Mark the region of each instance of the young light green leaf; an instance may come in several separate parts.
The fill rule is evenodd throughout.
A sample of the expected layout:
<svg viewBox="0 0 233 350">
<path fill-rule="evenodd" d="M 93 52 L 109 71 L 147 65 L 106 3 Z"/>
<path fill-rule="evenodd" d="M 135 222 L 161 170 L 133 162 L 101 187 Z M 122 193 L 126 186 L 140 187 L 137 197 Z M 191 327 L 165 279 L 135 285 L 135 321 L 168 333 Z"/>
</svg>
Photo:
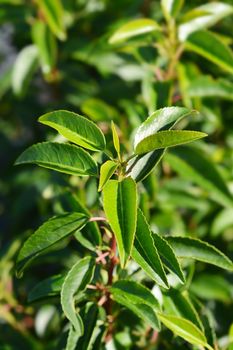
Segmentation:
<svg viewBox="0 0 233 350">
<path fill-rule="evenodd" d="M 127 280 L 121 280 L 114 283 L 111 288 L 110 291 L 114 300 L 120 304 L 126 307 L 135 313 L 138 317 L 142 319 L 153 328 L 159 330 L 160 328 L 160 324 L 157 317 L 156 313 L 160 309 L 158 301 L 150 291 L 150 290 L 138 283 L 133 281 Z"/>
<path fill-rule="evenodd" d="M 229 47 L 224 44 L 214 33 L 207 31 L 198 31 L 191 34 L 188 38 L 186 42 L 186 48 L 199 54 L 217 65 L 229 73 L 233 73 L 233 54 Z"/>
<path fill-rule="evenodd" d="M 166 107 L 160 109 L 156 111 L 145 120 L 140 126 L 137 130 L 134 140 L 134 149 L 136 149 L 139 143 L 148 137 L 153 135 L 159 131 L 171 129 L 176 123 L 185 117 L 195 112 L 184 107 Z"/>
<path fill-rule="evenodd" d="M 175 252 L 176 256 L 180 258 L 189 258 L 205 262 L 210 264 L 215 265 L 221 268 L 233 271 L 233 264 L 231 260 L 215 247 L 209 244 L 198 239 L 177 236 L 171 237 L 173 236 L 166 236 L 166 239 L 171 246 Z"/>
<path fill-rule="evenodd" d="M 80 315 L 76 313 L 74 296 L 79 292 L 81 292 L 86 289 L 87 284 L 89 284 L 93 277 L 95 266 L 95 260 L 89 256 L 82 259 L 75 263 L 67 275 L 62 286 L 61 295 L 61 302 L 62 308 L 64 313 L 80 336 L 82 335 L 84 330 L 83 327 L 83 323 Z"/>
<path fill-rule="evenodd" d="M 203 29 L 208 28 L 212 26 L 220 20 L 225 17 L 233 13 L 233 6 L 222 2 L 212 2 L 200 6 L 193 9 L 186 13 L 183 17 L 182 22 L 178 29 L 178 35 L 180 40 L 182 41 L 186 40 L 189 35 L 194 32 Z"/>
<path fill-rule="evenodd" d="M 135 233 L 136 228 L 137 212 L 137 198 L 136 185 L 133 179 L 127 178 L 121 181 L 113 180 L 109 180 L 105 186 L 103 190 L 103 205 L 106 216 L 113 231 L 116 237 L 119 253 L 121 265 L 123 268 L 131 254 Z"/>
<path fill-rule="evenodd" d="M 142 19 L 136 19 L 131 21 L 127 23 L 121 27 L 110 37 L 109 42 L 110 44 L 114 44 L 123 42 L 128 40 L 136 36 L 143 34 L 149 33 L 160 30 L 159 26 L 154 20 L 145 18 L 140 18 Z"/>
<path fill-rule="evenodd" d="M 208 135 L 202 132 L 186 130 L 166 130 L 164 131 L 160 131 L 154 134 L 144 138 L 141 142 L 139 142 L 134 150 L 136 154 L 143 154 L 158 149 L 163 149 L 168 147 L 172 147 L 183 144 L 191 142 L 207 136 Z"/>
<path fill-rule="evenodd" d="M 28 298 L 28 302 L 33 302 L 42 299 L 58 295 L 60 293 L 65 277 L 65 275 L 55 275 L 39 282 L 30 292 Z"/>
<path fill-rule="evenodd" d="M 107 161 L 101 165 L 100 171 L 100 175 L 98 191 L 101 191 L 105 185 L 114 173 L 118 166 L 118 165 L 116 162 L 109 160 Z"/>
<path fill-rule="evenodd" d="M 174 334 L 181 337 L 190 343 L 196 345 L 205 347 L 211 350 L 213 350 L 211 346 L 207 344 L 207 341 L 202 331 L 200 330 L 191 322 L 190 321 L 180 317 L 158 313 L 158 316 L 161 322 L 168 328 L 172 331 L 174 332 Z"/>
<path fill-rule="evenodd" d="M 168 288 L 169 286 L 164 269 L 157 250 L 154 244 L 149 226 L 141 210 L 138 208 L 137 220 L 137 224 L 134 243 L 134 247 L 132 253 L 132 257 L 151 278 L 157 283 L 161 285 L 165 288 Z"/>
<path fill-rule="evenodd" d="M 34 73 L 38 67 L 38 50 L 36 46 L 34 45 L 30 45 L 23 48 L 23 49 L 18 55 L 14 64 L 12 75 L 11 77 L 12 81 L 12 86 L 14 94 L 20 97 L 24 96 Z"/>
<path fill-rule="evenodd" d="M 212 237 L 216 237 L 222 233 L 227 229 L 233 228 L 233 207 L 229 208 L 225 208 L 220 212 L 216 215 L 213 221 L 211 228 L 211 235 Z"/>
<path fill-rule="evenodd" d="M 75 350 L 77 345 L 78 340 L 80 337 L 80 332 L 76 331 L 72 325 L 71 323 L 70 326 L 70 327 L 67 339 L 66 347 L 65 350 Z"/>
<path fill-rule="evenodd" d="M 118 159 L 121 160 L 120 149 L 120 144 L 118 135 L 116 129 L 115 125 L 113 121 L 111 121 L 111 126 L 113 138 L 113 143 L 118 156 Z"/>
<path fill-rule="evenodd" d="M 78 145 L 91 150 L 96 151 L 100 151 L 105 149 L 105 139 L 103 134 L 101 130 L 91 121 L 86 118 L 75 113 L 63 110 L 58 110 L 42 115 L 38 121 L 53 128 L 70 141 Z"/>
<path fill-rule="evenodd" d="M 182 317 L 190 321 L 203 331 L 204 331 L 204 328 L 202 323 L 199 317 L 198 313 L 191 302 L 189 297 L 187 291 L 180 291 L 173 288 L 170 288 L 163 296 L 163 305 L 165 309 L 167 314 L 175 316 Z"/>
<path fill-rule="evenodd" d="M 48 25 L 53 33 L 61 40 L 65 40 L 66 38 L 66 34 L 64 24 L 64 9 L 63 9 L 61 0 L 55 0 L 57 1 L 51 0 L 37 0 L 38 5 L 40 8 L 45 18 Z"/>
<path fill-rule="evenodd" d="M 44 21 L 40 20 L 36 20 L 33 22 L 32 29 L 32 38 L 38 49 L 40 62 L 41 62 L 42 69 L 44 74 L 46 74 L 50 73 L 55 66 L 56 62 L 57 54 L 57 50 L 56 41 L 53 35 Z"/>
<path fill-rule="evenodd" d="M 181 177 L 189 180 L 197 184 L 206 191 L 213 200 L 222 205 L 232 207 L 232 197 L 226 184 L 224 180 L 215 165 L 211 160 L 210 157 L 206 156 L 202 150 L 192 147 L 178 147 L 172 152 L 166 155 L 166 159 L 173 170 L 179 173 Z"/>
<path fill-rule="evenodd" d="M 177 275 L 181 282 L 183 283 L 185 282 L 185 278 L 182 270 L 178 260 L 175 255 L 174 251 L 168 243 L 164 238 L 157 234 L 154 233 L 152 234 L 153 242 L 159 253 L 161 257 L 163 262 L 168 268 L 170 270 Z"/>
<path fill-rule="evenodd" d="M 233 83 L 228 80 L 224 79 L 219 79 L 215 80 L 209 76 L 201 76 L 194 80 L 190 82 L 190 83 L 187 89 L 187 93 L 189 97 L 213 97 L 222 98 L 228 100 L 233 100 Z"/>
<path fill-rule="evenodd" d="M 39 255 L 46 250 L 62 239 L 73 233 L 75 230 L 80 229 L 88 222 L 88 218 L 86 215 L 79 213 L 65 213 L 65 214 L 54 217 L 49 220 L 39 227 L 37 231 L 28 238 L 21 249 L 17 258 L 17 265 L 16 267 L 17 275 L 20 276 L 25 268 L 27 266 Z"/>
<path fill-rule="evenodd" d="M 69 144 L 65 144 L 49 142 L 42 142 L 34 145 L 25 150 L 18 158 L 15 163 L 15 165 L 33 163 L 38 165 L 42 167 L 48 168 L 60 172 L 72 175 L 82 176 L 86 176 L 90 175 L 95 176 L 97 175 L 97 166 L 95 162 L 92 158 L 87 152 L 80 148 L 76 146 Z"/>
<path fill-rule="evenodd" d="M 176 17 L 176 16 L 180 11 L 184 3 L 184 0 L 161 0 L 161 4 L 163 12 L 166 18 Z"/>
<path fill-rule="evenodd" d="M 144 155 L 138 155 L 132 159 L 128 162 L 126 170 L 128 175 L 130 176 L 137 182 L 144 180 L 151 172 L 155 166 L 159 163 L 165 153 L 165 150 L 164 150 L 158 149 L 160 150 L 153 151 L 148 153 Z"/>
</svg>

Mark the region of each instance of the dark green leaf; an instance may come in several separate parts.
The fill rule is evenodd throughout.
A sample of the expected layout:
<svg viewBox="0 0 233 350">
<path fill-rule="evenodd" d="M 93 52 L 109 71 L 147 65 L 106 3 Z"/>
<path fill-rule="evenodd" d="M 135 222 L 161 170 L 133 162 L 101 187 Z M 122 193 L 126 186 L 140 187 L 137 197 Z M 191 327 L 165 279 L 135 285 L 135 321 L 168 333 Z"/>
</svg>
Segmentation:
<svg viewBox="0 0 233 350">
<path fill-rule="evenodd" d="M 17 264 L 16 268 L 18 277 L 20 276 L 27 265 L 45 250 L 61 240 L 71 234 L 76 230 L 84 226 L 88 222 L 88 217 L 83 214 L 79 213 L 72 213 L 70 214 L 65 214 L 52 218 L 41 226 L 40 226 L 38 230 L 28 238 L 21 249 L 17 258 Z"/>
<path fill-rule="evenodd" d="M 75 300 L 74 298 L 76 293 L 84 291 L 87 286 L 91 281 L 93 277 L 95 266 L 95 260 L 89 256 L 78 261 L 71 269 L 68 273 L 66 277 L 62 286 L 61 295 L 61 303 L 63 311 L 66 316 L 72 324 L 77 333 L 81 336 L 84 330 L 83 327 L 83 323 L 80 315 L 76 313 L 75 306 Z"/>
<path fill-rule="evenodd" d="M 132 257 L 151 278 L 164 287 L 167 288 L 169 287 L 165 272 L 157 250 L 154 244 L 149 226 L 143 214 L 140 209 L 138 209 L 137 220 L 137 224 L 134 243 L 134 247 L 132 253 Z"/>
<path fill-rule="evenodd" d="M 30 292 L 28 298 L 28 302 L 33 302 L 41 299 L 50 297 L 58 295 L 60 293 L 65 277 L 65 275 L 55 275 L 39 282 Z"/>
<path fill-rule="evenodd" d="M 175 252 L 176 256 L 180 258 L 189 258 L 205 262 L 211 264 L 215 265 L 221 268 L 233 271 L 233 264 L 229 258 L 227 257 L 215 247 L 209 244 L 198 239 L 191 238 L 185 237 L 171 237 L 167 236 L 166 238 L 168 242 L 172 247 Z"/>
<path fill-rule="evenodd" d="M 105 149 L 105 139 L 103 134 L 101 130 L 91 121 L 86 118 L 75 113 L 63 110 L 56 111 L 50 112 L 40 117 L 39 120 L 42 123 L 56 129 L 59 133 L 70 141 L 78 145 L 91 150 L 96 151 L 100 151 Z"/>
<path fill-rule="evenodd" d="M 150 291 L 150 290 L 136 282 L 132 281 L 124 280 L 120 280 L 122 281 L 115 282 L 112 286 L 110 290 L 112 294 L 114 300 L 128 308 L 132 311 L 139 317 L 141 318 L 153 328 L 159 330 L 160 326 L 156 313 L 160 308 L 157 300 L 154 296 Z"/>
<path fill-rule="evenodd" d="M 89 154 L 83 149 L 73 145 L 49 142 L 42 142 L 44 143 L 39 143 L 30 147 L 21 154 L 18 158 L 15 163 L 17 165 L 22 164 L 33 163 L 43 167 L 58 171 L 64 173 L 72 175 L 82 176 L 93 175 L 93 176 L 97 175 L 97 166 L 95 162 Z"/>
<path fill-rule="evenodd" d="M 103 204 L 105 213 L 111 227 L 116 237 L 119 253 L 122 268 L 126 263 L 131 254 L 136 227 L 137 207 L 137 198 L 136 185 L 133 179 L 127 178 L 121 181 L 113 180 L 109 180 L 105 186 L 103 190 Z"/>
</svg>

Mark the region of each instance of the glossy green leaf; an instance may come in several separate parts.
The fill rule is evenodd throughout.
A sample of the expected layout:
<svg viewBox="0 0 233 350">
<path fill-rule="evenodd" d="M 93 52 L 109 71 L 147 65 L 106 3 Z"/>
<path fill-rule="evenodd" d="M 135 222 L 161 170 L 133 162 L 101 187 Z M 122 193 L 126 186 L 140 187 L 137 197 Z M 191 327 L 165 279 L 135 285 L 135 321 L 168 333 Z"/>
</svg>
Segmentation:
<svg viewBox="0 0 233 350">
<path fill-rule="evenodd" d="M 120 150 L 120 144 L 118 135 L 116 129 L 115 125 L 113 121 L 111 121 L 111 126 L 113 138 L 113 141 L 114 147 L 117 153 L 119 160 L 121 159 Z"/>
<path fill-rule="evenodd" d="M 232 291 L 233 292 L 231 283 L 226 280 L 227 279 L 223 276 L 216 274 L 217 273 L 213 274 L 201 273 L 203 274 L 198 274 L 194 279 L 190 287 L 190 291 L 196 295 L 199 298 L 206 300 L 217 300 L 221 302 L 229 303 L 232 301 L 233 297 Z"/>
<path fill-rule="evenodd" d="M 41 62 L 42 69 L 44 74 L 46 74 L 50 73 L 55 66 L 56 62 L 57 54 L 57 50 L 56 41 L 53 35 L 46 24 L 46 23 L 41 20 L 36 20 L 33 22 L 32 29 L 32 38 L 38 49 L 40 62 Z"/>
<path fill-rule="evenodd" d="M 192 182 L 197 184 L 206 191 L 211 198 L 222 205 L 227 206 L 232 206 L 232 197 L 228 189 L 224 180 L 215 165 L 207 155 L 200 149 L 195 148 L 185 146 L 187 147 L 178 147 L 173 151 L 166 155 L 166 159 L 173 170 L 175 170 L 181 177 L 189 180 Z"/>
<path fill-rule="evenodd" d="M 40 8 L 45 18 L 47 23 L 51 30 L 60 40 L 64 40 L 66 39 L 66 35 L 64 23 L 64 11 L 61 0 L 55 0 L 57 1 L 51 0 L 37 0 L 38 5 Z"/>
<path fill-rule="evenodd" d="M 214 2 L 208 3 L 200 6 L 196 8 L 192 9 L 183 16 L 181 25 L 179 26 L 178 30 L 179 40 L 183 41 L 192 33 L 199 30 L 211 27 L 220 20 L 225 17 L 233 13 L 233 6 L 222 2 Z"/>
<path fill-rule="evenodd" d="M 25 47 L 24 47 L 20 53 L 18 55 L 14 64 L 12 75 L 11 77 L 12 81 L 12 86 L 14 94 L 20 97 L 24 96 L 27 90 L 31 80 L 34 73 L 38 67 L 38 50 L 36 46 L 34 45 L 30 45 Z"/>
<path fill-rule="evenodd" d="M 166 238 L 168 242 L 172 247 L 175 252 L 176 256 L 180 258 L 189 258 L 215 265 L 221 268 L 233 271 L 233 264 L 231 260 L 216 248 L 209 244 L 198 239 L 183 237 L 174 236 L 174 237 L 167 236 Z"/>
<path fill-rule="evenodd" d="M 126 263 L 131 254 L 136 228 L 137 212 L 137 198 L 136 185 L 133 179 L 127 178 L 121 181 L 113 180 L 109 180 L 105 186 L 103 190 L 103 205 L 105 213 L 112 230 L 116 237 L 119 253 L 122 268 Z"/>
<path fill-rule="evenodd" d="M 190 83 L 187 89 L 187 93 L 189 97 L 214 97 L 221 98 L 229 100 L 233 100 L 233 83 L 225 79 L 221 79 L 215 80 L 209 76 L 201 76 L 196 79 L 190 82 Z"/>
<path fill-rule="evenodd" d="M 155 134 L 159 131 L 171 129 L 175 124 L 183 118 L 193 113 L 193 111 L 183 107 L 166 107 L 160 109 L 156 111 L 145 120 L 140 126 L 137 130 L 134 139 L 134 149 L 136 149 L 139 144 L 145 139 Z"/>
<path fill-rule="evenodd" d="M 191 302 L 189 297 L 187 291 L 180 291 L 173 288 L 170 288 L 163 296 L 163 305 L 165 309 L 167 314 L 175 316 L 182 317 L 190 321 L 203 331 L 204 331 L 204 329 L 201 321 L 199 317 L 198 313 Z"/>
<path fill-rule="evenodd" d="M 157 249 L 157 250 L 161 257 L 163 262 L 168 268 L 170 270 L 177 275 L 181 282 L 183 283 L 185 282 L 185 278 L 182 270 L 178 260 L 175 255 L 174 251 L 168 243 L 163 237 L 158 234 L 153 233 L 152 235 L 153 241 L 154 244 Z"/>
<path fill-rule="evenodd" d="M 161 0 L 161 4 L 162 8 L 164 14 L 166 18 L 174 17 L 179 13 L 181 9 L 184 4 L 184 0 Z"/>
<path fill-rule="evenodd" d="M 110 291 L 114 300 L 132 311 L 139 317 L 142 319 L 153 328 L 159 330 L 160 328 L 160 324 L 157 317 L 156 313 L 160 309 L 158 301 L 150 291 L 150 290 L 138 283 L 133 281 L 125 280 L 121 280 L 114 283 L 111 288 Z"/>
<path fill-rule="evenodd" d="M 39 282 L 30 292 L 28 298 L 28 302 L 33 302 L 42 299 L 58 295 L 60 293 L 65 277 L 65 275 L 55 275 Z"/>
<path fill-rule="evenodd" d="M 211 350 L 213 350 L 211 346 L 207 344 L 207 342 L 205 336 L 202 331 L 197 328 L 192 322 L 183 318 L 171 315 L 168 315 L 160 313 L 159 312 L 158 316 L 161 322 L 168 328 L 176 335 L 181 337 L 190 343 L 196 345 L 205 347 Z"/>
<path fill-rule="evenodd" d="M 69 144 L 65 144 L 49 142 L 43 142 L 32 146 L 25 150 L 16 160 L 15 165 L 32 163 L 47 168 L 71 175 L 84 176 L 90 175 L 95 176 L 97 175 L 97 166 L 95 162 L 92 158 L 87 152 L 80 148 L 76 146 Z"/>
<path fill-rule="evenodd" d="M 186 130 L 166 130 L 164 131 L 160 131 L 143 139 L 142 141 L 138 143 L 134 150 L 136 154 L 142 154 L 150 152 L 157 149 L 163 149 L 168 147 L 172 147 L 183 144 L 191 142 L 207 136 L 207 134 L 202 132 Z"/>
<path fill-rule="evenodd" d="M 111 177 L 114 173 L 118 166 L 118 165 L 116 162 L 109 160 L 107 161 L 101 165 L 100 171 L 100 175 L 98 191 L 101 191 L 107 182 Z"/>
<path fill-rule="evenodd" d="M 61 303 L 63 311 L 66 316 L 72 324 L 74 328 L 79 335 L 82 335 L 84 330 L 83 327 L 83 323 L 80 315 L 76 312 L 75 307 L 75 296 L 78 292 L 82 292 L 91 281 L 93 277 L 95 266 L 95 260 L 90 256 L 80 260 L 76 263 L 73 266 L 67 275 L 62 286 L 61 295 Z"/>
<path fill-rule="evenodd" d="M 109 42 L 110 44 L 114 44 L 123 42 L 128 40 L 136 36 L 143 34 L 149 33 L 160 30 L 159 26 L 154 20 L 145 18 L 140 18 L 142 19 L 136 19 L 131 21 L 127 23 L 121 27 L 110 37 Z"/>
<path fill-rule="evenodd" d="M 86 215 L 79 213 L 72 213 L 68 214 L 66 213 L 52 218 L 46 222 L 35 231 L 25 242 L 18 255 L 17 260 L 17 265 L 16 267 L 17 275 L 20 276 L 27 265 L 28 265 L 39 255 L 59 241 L 64 238 L 71 234 L 76 230 L 81 228 L 87 223 L 88 219 Z"/>
<path fill-rule="evenodd" d="M 157 250 L 154 244 L 149 226 L 141 210 L 138 208 L 137 220 L 137 224 L 134 243 L 134 247 L 132 253 L 132 257 L 151 278 L 157 283 L 161 285 L 166 288 L 169 287 L 165 272 Z"/>
<path fill-rule="evenodd" d="M 131 176 L 136 182 L 142 181 L 144 179 L 150 174 L 153 169 L 160 161 L 165 153 L 165 150 L 164 150 L 158 149 L 160 150 L 153 151 L 148 153 L 144 155 L 138 155 L 129 161 L 127 165 L 127 174 Z"/>
<path fill-rule="evenodd" d="M 100 151 L 105 149 L 105 139 L 103 134 L 101 130 L 91 121 L 86 118 L 75 113 L 63 110 L 59 110 L 45 114 L 39 118 L 40 122 L 53 128 L 57 130 L 59 133 L 70 141 L 78 145 L 91 150 L 96 151 Z"/>
<path fill-rule="evenodd" d="M 186 48 L 199 54 L 220 67 L 224 70 L 230 73 L 233 73 L 233 54 L 229 47 L 224 44 L 214 33 L 202 30 L 204 31 L 198 31 L 191 34 L 188 38 L 186 44 Z"/>
</svg>

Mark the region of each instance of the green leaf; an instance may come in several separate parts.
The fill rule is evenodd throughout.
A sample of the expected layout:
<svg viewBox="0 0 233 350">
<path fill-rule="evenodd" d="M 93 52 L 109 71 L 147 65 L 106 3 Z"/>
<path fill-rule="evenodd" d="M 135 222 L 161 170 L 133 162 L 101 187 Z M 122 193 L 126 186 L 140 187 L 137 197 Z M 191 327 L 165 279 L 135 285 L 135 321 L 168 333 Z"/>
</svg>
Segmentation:
<svg viewBox="0 0 233 350">
<path fill-rule="evenodd" d="M 225 230 L 233 228 L 233 209 L 232 207 L 230 208 L 226 208 L 216 215 L 212 223 L 211 231 L 211 235 L 212 237 L 216 237 L 223 233 L 224 233 Z"/>
<path fill-rule="evenodd" d="M 160 30 L 159 26 L 154 20 L 145 18 L 140 18 L 142 19 L 136 19 L 129 22 L 120 27 L 110 38 L 109 41 L 110 44 L 114 44 L 123 42 L 128 40 L 136 36 L 143 34 L 149 33 Z"/>
<path fill-rule="evenodd" d="M 28 88 L 30 82 L 34 73 L 38 67 L 38 51 L 36 46 L 34 45 L 29 45 L 22 49 L 18 55 L 14 64 L 12 75 L 12 86 L 14 94 L 18 96 L 19 97 L 23 97 L 25 94 Z"/>
<path fill-rule="evenodd" d="M 39 255 L 46 250 L 62 239 L 73 233 L 75 230 L 79 229 L 85 225 L 88 221 L 88 217 L 83 214 L 79 213 L 71 213 L 69 214 L 65 213 L 65 214 L 52 218 L 46 222 L 35 231 L 26 241 L 21 249 L 17 258 L 17 265 L 16 267 L 17 275 L 20 276 L 25 268 L 27 266 Z"/>
<path fill-rule="evenodd" d="M 183 118 L 193 113 L 193 111 L 183 107 L 166 107 L 160 109 L 156 111 L 145 120 L 140 126 L 137 130 L 134 139 L 134 149 L 137 149 L 138 144 L 148 137 L 153 135 L 159 131 L 171 129 L 175 124 Z"/>
<path fill-rule="evenodd" d="M 65 277 L 65 275 L 55 275 L 39 282 L 30 292 L 28 298 L 28 302 L 33 302 L 42 299 L 58 295 L 60 293 Z"/>
<path fill-rule="evenodd" d="M 231 5 L 221 2 L 212 2 L 200 6 L 191 10 L 184 15 L 182 20 L 181 17 L 182 22 L 178 29 L 178 35 L 180 40 L 182 41 L 186 40 L 189 35 L 194 32 L 203 29 L 208 28 L 212 26 L 223 18 L 233 13 L 233 8 Z"/>
<path fill-rule="evenodd" d="M 233 100 L 233 83 L 225 79 L 220 79 L 214 80 L 212 77 L 208 76 L 201 76 L 194 80 L 190 82 L 190 83 L 187 89 L 187 93 L 189 97 L 213 97 L 222 98 L 228 100 Z"/>
<path fill-rule="evenodd" d="M 121 280 L 114 283 L 111 288 L 110 291 L 114 300 L 119 303 L 123 305 L 135 313 L 138 317 L 142 319 L 153 328 L 159 330 L 160 328 L 160 324 L 157 317 L 156 313 L 160 309 L 158 301 L 150 291 L 150 290 L 138 283 L 133 281 L 125 280 Z"/>
<path fill-rule="evenodd" d="M 78 145 L 91 150 L 96 151 L 100 151 L 105 149 L 105 139 L 103 134 L 101 130 L 91 121 L 86 118 L 75 113 L 63 110 L 56 111 L 50 112 L 44 115 L 39 118 L 39 122 L 40 122 L 53 128 L 70 141 Z"/>
<path fill-rule="evenodd" d="M 124 267 L 129 257 L 130 257 L 133 244 L 136 227 L 137 209 L 137 198 L 136 185 L 133 179 L 127 178 L 121 181 L 113 180 L 109 180 L 105 186 L 103 190 L 103 205 L 106 216 L 113 231 L 116 237 L 119 253 L 120 258 L 121 266 Z"/>
<path fill-rule="evenodd" d="M 67 275 L 62 286 L 61 295 L 61 303 L 63 311 L 66 316 L 72 324 L 74 328 L 79 335 L 82 335 L 84 330 L 83 327 L 83 323 L 80 315 L 76 313 L 75 306 L 75 295 L 79 292 L 81 292 L 85 290 L 87 286 L 91 281 L 93 277 L 95 266 L 95 261 L 92 257 L 88 256 L 88 257 L 82 259 L 75 263 Z"/>
<path fill-rule="evenodd" d="M 161 149 L 154 151 L 148 153 L 144 155 L 138 155 L 132 159 L 128 162 L 126 170 L 127 170 L 127 174 L 129 175 L 137 182 L 144 180 L 151 172 L 155 166 L 159 163 L 165 153 L 165 150 L 159 150 Z"/>
<path fill-rule="evenodd" d="M 172 247 L 175 252 L 176 256 L 180 258 L 189 258 L 215 265 L 221 268 L 233 271 L 233 264 L 231 260 L 216 248 L 209 244 L 198 239 L 183 237 L 176 236 L 172 237 L 166 236 L 166 239 Z"/>
<path fill-rule="evenodd" d="M 117 118 L 118 114 L 117 112 L 112 106 L 101 100 L 96 98 L 88 98 L 82 103 L 81 108 L 81 109 L 85 115 L 86 115 L 91 119 L 95 121 L 104 121 L 113 119 Z"/>
<path fill-rule="evenodd" d="M 115 125 L 113 121 L 111 121 L 111 126 L 113 138 L 113 142 L 115 150 L 116 150 L 118 157 L 119 160 L 121 160 L 120 149 L 120 144 L 118 135 L 116 129 Z"/>
<path fill-rule="evenodd" d="M 158 251 L 158 252 L 162 258 L 163 263 L 174 273 L 176 274 L 182 283 L 186 282 L 185 281 L 185 278 L 182 270 L 178 260 L 177 259 L 173 250 L 166 240 L 164 238 L 157 234 L 153 233 L 152 235 L 153 241 L 154 244 Z"/>
<path fill-rule="evenodd" d="M 53 1 L 55 0 L 37 0 L 37 3 L 43 14 L 45 18 L 48 25 L 53 33 L 61 40 L 65 40 L 66 38 L 66 34 L 64 24 L 64 10 L 62 6 L 62 2 L 59 0 Z"/>
<path fill-rule="evenodd" d="M 68 144 L 55 143 L 51 142 L 43 142 L 32 146 L 25 150 L 18 158 L 15 163 L 15 165 L 33 163 L 43 167 L 47 168 L 71 175 L 84 176 L 90 175 L 95 176 L 97 175 L 97 166 L 95 162 L 92 158 L 87 152 L 80 148 L 76 146 Z"/>
<path fill-rule="evenodd" d="M 209 349 L 213 350 L 211 346 L 207 344 L 207 342 L 205 336 L 201 330 L 200 330 L 191 322 L 190 321 L 180 317 L 158 313 L 158 316 L 161 322 L 168 328 L 176 335 L 181 337 L 190 343 L 196 345 L 206 347 Z"/>
<path fill-rule="evenodd" d="M 204 329 L 201 321 L 198 315 L 198 313 L 191 302 L 189 297 L 187 291 L 182 292 L 173 288 L 170 288 L 163 296 L 163 305 L 165 309 L 167 314 L 180 317 L 187 319 L 197 326 L 197 327 L 203 331 L 204 331 Z"/>
<path fill-rule="evenodd" d="M 134 247 L 132 253 L 133 258 L 150 277 L 157 283 L 161 285 L 165 288 L 168 288 L 169 286 L 164 269 L 157 250 L 154 244 L 149 226 L 141 210 L 138 208 L 137 220 L 137 224 L 134 243 Z"/>
<path fill-rule="evenodd" d="M 187 40 L 186 44 L 186 48 L 199 54 L 220 67 L 224 70 L 230 73 L 233 73 L 233 54 L 229 47 L 224 44 L 214 33 L 202 30 L 204 31 L 198 31 L 190 35 Z"/>
<path fill-rule="evenodd" d="M 149 136 L 145 138 L 140 142 L 139 142 L 134 150 L 136 154 L 143 154 L 158 149 L 163 149 L 168 147 L 172 147 L 183 144 L 191 142 L 207 136 L 208 135 L 202 132 L 186 130 L 164 130 L 166 131 L 161 131 Z"/>
<path fill-rule="evenodd" d="M 41 62 L 43 73 L 46 74 L 51 73 L 52 69 L 55 67 L 57 55 L 57 50 L 56 41 L 53 35 L 44 21 L 40 20 L 36 20 L 33 22 L 32 29 L 32 34 L 33 40 L 36 45 L 38 49 L 40 62 Z"/>
<path fill-rule="evenodd" d="M 75 350 L 77 345 L 78 340 L 80 337 L 80 332 L 76 331 L 73 327 L 74 326 L 70 325 L 69 333 L 68 334 L 66 346 L 65 350 Z"/>
<path fill-rule="evenodd" d="M 102 164 L 100 170 L 100 175 L 98 191 L 101 191 L 111 177 L 114 173 L 118 166 L 118 165 L 116 162 L 109 160 Z"/>
<path fill-rule="evenodd" d="M 161 0 L 161 4 L 163 12 L 166 18 L 176 17 L 176 16 L 180 11 L 184 4 L 184 0 Z"/>
<path fill-rule="evenodd" d="M 173 151 L 166 155 L 166 159 L 173 170 L 175 170 L 181 177 L 189 180 L 194 183 L 196 183 L 207 192 L 210 198 L 224 206 L 232 207 L 232 197 L 228 189 L 224 180 L 215 165 L 211 160 L 210 157 L 204 154 L 203 150 L 192 147 L 186 147 L 178 147 Z"/>
</svg>

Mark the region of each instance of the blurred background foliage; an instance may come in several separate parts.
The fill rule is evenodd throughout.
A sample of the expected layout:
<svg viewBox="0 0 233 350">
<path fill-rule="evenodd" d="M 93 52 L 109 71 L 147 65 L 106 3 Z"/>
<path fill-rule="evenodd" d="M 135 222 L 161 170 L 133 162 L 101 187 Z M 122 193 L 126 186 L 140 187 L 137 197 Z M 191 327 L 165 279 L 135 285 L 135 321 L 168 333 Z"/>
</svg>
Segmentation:
<svg viewBox="0 0 233 350">
<path fill-rule="evenodd" d="M 233 123 L 232 119 L 233 107 L 233 57 L 231 51 L 233 22 L 231 0 L 222 2 L 226 7 L 220 10 L 214 2 L 209 1 L 209 8 L 202 7 L 203 1 L 178 1 L 182 9 L 174 12 L 171 18 L 158 0 L 46 0 L 0 0 L 0 134 L 0 157 L 1 161 L 0 202 L 0 349 L 64 349 L 64 343 L 58 341 L 64 326 L 59 318 L 59 303 L 48 301 L 44 303 L 28 303 L 27 298 L 30 291 L 40 280 L 70 267 L 82 248 L 75 241 L 45 255 L 43 261 L 28 271 L 24 279 L 16 280 L 14 276 L 14 263 L 17 252 L 24 239 L 47 218 L 74 205 L 67 194 L 68 190 L 76 194 L 78 203 L 86 206 L 92 213 L 96 213 L 99 202 L 95 180 L 82 180 L 32 166 L 23 168 L 12 167 L 16 158 L 27 146 L 45 139 L 52 140 L 58 139 L 55 133 L 37 123 L 38 116 L 56 109 L 67 109 L 88 117 L 99 124 L 111 143 L 110 123 L 113 119 L 117 126 L 123 148 L 126 153 L 132 149 L 130 141 L 134 130 L 153 110 L 170 105 L 183 105 L 201 112 L 188 120 L 185 126 L 208 133 L 209 137 L 193 146 L 181 147 L 167 153 L 159 167 L 148 176 L 140 186 L 140 205 L 156 231 L 165 234 L 189 235 L 206 239 L 233 259 Z M 217 334 L 221 348 L 231 348 L 229 337 L 233 311 L 233 296 L 232 277 L 227 273 L 198 262 L 195 269 L 190 269 L 190 291 L 208 306 Z M 123 40 L 114 39 L 113 33 L 132 19 L 150 18 L 160 26 L 160 30 L 152 30 L 140 35 L 129 35 Z M 110 349 L 146 349 L 143 341 L 133 348 L 127 332 L 123 330 L 116 335 L 115 342 Z M 168 339 L 181 349 L 186 347 L 181 340 L 173 340 L 170 333 L 166 330 Z M 169 344 L 165 343 L 160 346 L 169 349 Z M 200 17 L 206 21 L 196 21 Z M 211 25 L 211 31 L 206 31 Z"/>
</svg>

